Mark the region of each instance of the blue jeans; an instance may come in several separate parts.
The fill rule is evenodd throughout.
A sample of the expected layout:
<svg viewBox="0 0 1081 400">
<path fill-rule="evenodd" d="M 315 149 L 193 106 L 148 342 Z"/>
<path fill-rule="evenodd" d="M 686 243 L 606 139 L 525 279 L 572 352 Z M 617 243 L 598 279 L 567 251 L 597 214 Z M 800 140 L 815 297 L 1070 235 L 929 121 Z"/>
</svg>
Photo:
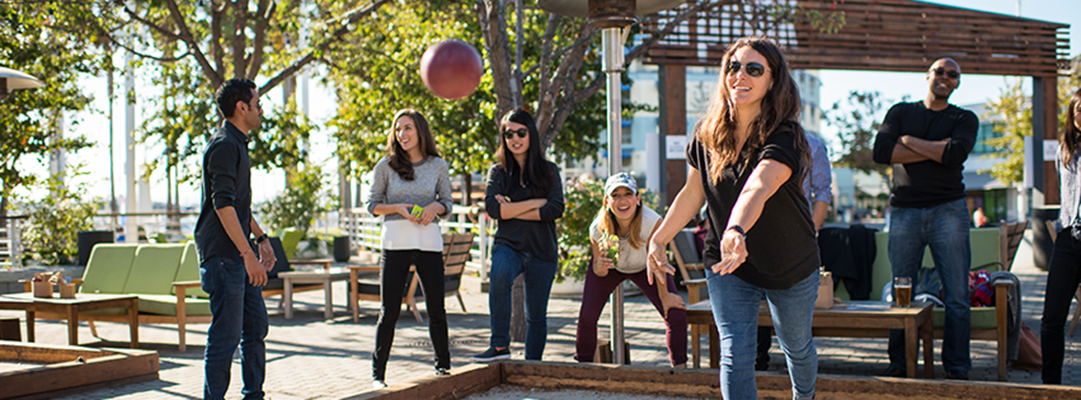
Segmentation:
<svg viewBox="0 0 1081 400">
<path fill-rule="evenodd" d="M 546 315 L 549 296 L 558 263 L 554 261 L 545 261 L 534 258 L 528 253 L 519 252 L 505 245 L 494 245 L 492 249 L 489 293 L 491 336 L 491 346 L 496 347 L 509 347 L 510 343 L 509 333 L 512 304 L 512 288 L 514 281 L 519 274 L 524 274 L 525 313 L 527 324 L 525 355 L 526 360 L 540 360 L 546 343 L 547 329 Z"/>
<path fill-rule="evenodd" d="M 201 288 L 209 294 L 212 316 L 204 358 L 205 370 L 204 399 L 223 399 L 230 382 L 230 369 L 234 353 L 239 343 L 243 385 L 242 393 L 245 399 L 261 399 L 265 396 L 262 390 L 265 374 L 265 338 L 268 332 L 268 318 L 262 294 L 262 288 L 250 284 L 243 263 L 215 256 L 200 265 Z"/>
<path fill-rule="evenodd" d="M 965 199 L 960 199 L 928 208 L 896 208 L 891 212 L 888 239 L 888 253 L 893 276 L 910 277 L 914 283 L 922 263 L 925 247 L 929 246 L 945 296 L 945 318 L 942 351 L 942 364 L 946 371 L 967 373 L 971 367 L 969 348 L 971 317 L 968 277 L 971 261 L 968 208 Z M 905 366 L 904 335 L 902 330 L 890 330 L 889 357 L 892 366 L 901 368 Z"/>
<path fill-rule="evenodd" d="M 767 300 L 778 339 L 785 355 L 794 394 L 800 398 L 810 398 L 814 395 L 818 363 L 816 350 L 811 331 L 814 305 L 820 280 L 817 271 L 786 290 L 768 290 L 749 284 L 732 274 L 721 276 L 706 268 L 706 275 L 712 311 L 720 336 L 720 380 L 722 397 L 728 399 L 758 399 L 754 370 L 756 354 L 758 310 L 763 294 Z"/>
</svg>

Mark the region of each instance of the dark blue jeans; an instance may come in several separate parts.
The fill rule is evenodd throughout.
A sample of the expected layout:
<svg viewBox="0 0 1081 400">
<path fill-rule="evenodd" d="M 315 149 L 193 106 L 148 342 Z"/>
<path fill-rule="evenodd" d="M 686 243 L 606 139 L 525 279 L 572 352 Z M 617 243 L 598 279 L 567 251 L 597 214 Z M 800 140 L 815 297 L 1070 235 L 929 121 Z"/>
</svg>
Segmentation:
<svg viewBox="0 0 1081 400">
<path fill-rule="evenodd" d="M 968 274 L 971 262 L 968 209 L 964 198 L 927 208 L 897 208 L 891 213 L 888 237 L 888 253 L 893 276 L 910 277 L 914 283 L 921 265 L 925 249 L 928 245 L 945 295 L 945 318 L 942 351 L 942 364 L 946 371 L 967 373 L 971 366 L 969 348 L 971 319 L 970 314 L 970 295 L 968 285 Z M 901 368 L 905 367 L 904 330 L 895 329 L 890 331 L 889 354 L 891 365 Z"/>
<path fill-rule="evenodd" d="M 265 374 L 265 338 L 268 332 L 268 318 L 262 294 L 262 288 L 250 284 L 243 263 L 215 256 L 200 265 L 201 285 L 203 290 L 209 294 L 212 316 L 204 358 L 205 370 L 204 399 L 223 399 L 230 383 L 230 369 L 234 353 L 239 343 L 243 385 L 242 393 L 245 399 L 261 399 L 265 396 L 262 390 Z"/>
<path fill-rule="evenodd" d="M 514 281 L 519 274 L 524 274 L 525 313 L 527 324 L 525 355 L 526 360 L 541 360 L 546 342 L 547 330 L 546 313 L 551 288 L 558 263 L 554 261 L 545 261 L 534 258 L 531 254 L 517 251 L 505 245 L 494 245 L 491 258 L 489 297 L 490 303 L 491 347 L 510 347 L 510 337 L 509 333 L 512 304 L 512 295 L 511 291 Z"/>
</svg>

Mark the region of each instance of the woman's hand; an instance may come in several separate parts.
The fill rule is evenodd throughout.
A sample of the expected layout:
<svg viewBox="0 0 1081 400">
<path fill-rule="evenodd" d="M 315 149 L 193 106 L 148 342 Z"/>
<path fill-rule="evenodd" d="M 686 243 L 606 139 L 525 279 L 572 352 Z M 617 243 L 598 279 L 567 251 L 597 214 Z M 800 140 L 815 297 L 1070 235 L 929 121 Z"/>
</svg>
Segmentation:
<svg viewBox="0 0 1081 400">
<path fill-rule="evenodd" d="M 601 257 L 596 257 L 593 261 L 593 271 L 595 275 L 599 277 L 603 277 L 607 276 L 609 270 L 614 268 L 614 264 L 611 259 L 603 256 L 599 256 Z"/>
<path fill-rule="evenodd" d="M 686 310 L 686 305 L 682 297 L 678 294 L 669 292 L 666 286 L 661 286 L 658 290 L 660 299 L 664 313 L 665 318 L 667 319 L 669 310 L 673 308 Z"/>
<path fill-rule="evenodd" d="M 433 211 L 433 207 L 429 206 L 424 208 L 420 216 L 418 217 L 416 222 L 422 225 L 426 226 L 432 222 L 437 216 L 437 213 Z"/>
<path fill-rule="evenodd" d="M 647 278 L 650 285 L 657 285 L 661 287 L 666 287 L 666 278 L 668 274 L 675 274 L 676 271 L 674 267 L 668 263 L 667 255 L 665 249 L 665 245 L 651 240 L 649 242 L 647 256 Z"/>
<path fill-rule="evenodd" d="M 502 204 L 509 203 L 510 201 L 511 200 L 507 197 L 502 195 L 496 195 L 494 196 L 497 201 Z"/>
<path fill-rule="evenodd" d="M 403 217 L 407 220 L 414 223 L 419 223 L 420 220 L 411 214 L 411 210 L 413 206 L 412 204 L 395 204 L 396 209 L 397 213 Z"/>
<path fill-rule="evenodd" d="M 712 271 L 721 275 L 730 274 L 740 267 L 745 261 L 748 256 L 745 239 L 742 234 L 732 229 L 727 229 L 723 234 L 720 245 L 720 249 L 722 260 L 710 267 Z"/>
</svg>

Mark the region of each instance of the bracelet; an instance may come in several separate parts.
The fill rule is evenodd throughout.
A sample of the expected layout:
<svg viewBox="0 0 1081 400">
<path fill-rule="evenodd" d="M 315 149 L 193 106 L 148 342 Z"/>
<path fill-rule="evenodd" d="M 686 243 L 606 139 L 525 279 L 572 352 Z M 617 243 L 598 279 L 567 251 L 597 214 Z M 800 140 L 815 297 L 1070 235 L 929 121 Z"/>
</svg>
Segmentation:
<svg viewBox="0 0 1081 400">
<path fill-rule="evenodd" d="M 745 240 L 747 235 L 746 233 L 742 227 L 738 225 L 734 225 L 727 228 L 726 231 L 731 230 L 735 231 L 741 235 Z"/>
<path fill-rule="evenodd" d="M 244 251 L 243 250 L 240 255 L 242 259 L 247 255 L 245 254 L 251 253 L 251 250 L 249 249 Z"/>
<path fill-rule="evenodd" d="M 264 241 L 268 239 L 268 235 L 265 233 L 255 239 L 256 244 L 260 244 Z"/>
</svg>

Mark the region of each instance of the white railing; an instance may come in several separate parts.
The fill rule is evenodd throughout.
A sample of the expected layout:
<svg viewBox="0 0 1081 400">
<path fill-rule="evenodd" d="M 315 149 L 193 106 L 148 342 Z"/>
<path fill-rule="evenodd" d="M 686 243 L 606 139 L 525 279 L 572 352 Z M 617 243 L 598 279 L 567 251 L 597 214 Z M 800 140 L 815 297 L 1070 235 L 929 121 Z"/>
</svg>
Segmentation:
<svg viewBox="0 0 1081 400">
<path fill-rule="evenodd" d="M 488 269 L 488 262 L 492 245 L 492 238 L 489 232 L 494 231 L 494 223 L 488 219 L 486 214 L 477 206 L 466 207 L 455 205 L 451 212 L 453 216 L 447 220 L 441 221 L 440 226 L 443 233 L 454 232 L 472 232 L 476 234 L 471 252 L 472 257 L 466 266 L 467 270 L 478 274 L 483 282 L 487 279 Z M 365 208 L 353 208 L 342 211 L 339 220 L 341 230 L 350 237 L 351 243 L 373 254 L 381 251 L 380 233 L 382 218 L 369 214 Z"/>
<path fill-rule="evenodd" d="M 22 266 L 22 259 L 21 224 L 19 219 L 7 219 L 7 228 L 0 228 L 0 267 L 18 267 Z"/>
</svg>

